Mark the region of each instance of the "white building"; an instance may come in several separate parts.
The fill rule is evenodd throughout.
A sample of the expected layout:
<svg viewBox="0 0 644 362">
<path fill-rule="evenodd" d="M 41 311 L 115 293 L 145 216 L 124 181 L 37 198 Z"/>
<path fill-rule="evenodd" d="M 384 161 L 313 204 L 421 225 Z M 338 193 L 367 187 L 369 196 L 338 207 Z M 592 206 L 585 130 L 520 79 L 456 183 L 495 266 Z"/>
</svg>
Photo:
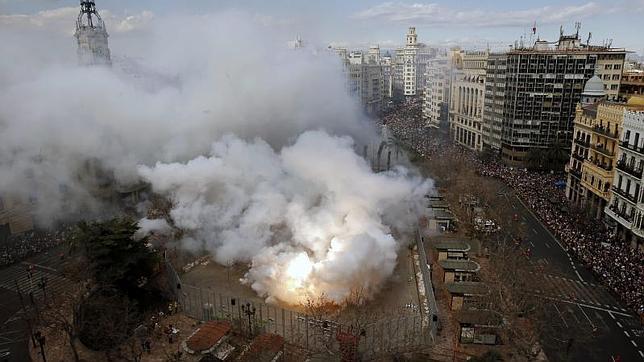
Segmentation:
<svg viewBox="0 0 644 362">
<path fill-rule="evenodd" d="M 441 56 L 428 61 L 426 72 L 426 87 L 423 96 L 423 102 L 422 113 L 427 127 L 439 128 L 442 121 L 447 120 L 450 83 L 450 62 L 447 56 Z"/>
<path fill-rule="evenodd" d="M 381 58 L 381 64 L 383 72 L 384 94 L 383 94 L 385 98 L 392 98 L 394 94 L 393 88 L 394 82 L 394 71 L 391 54 L 387 53 Z"/>
<path fill-rule="evenodd" d="M 106 65 L 111 66 L 111 57 L 108 45 L 108 35 L 103 21 L 96 10 L 94 1 L 86 1 L 82 0 L 80 3 L 81 7 L 76 24 L 75 36 L 77 40 L 77 47 L 78 60 L 80 65 Z"/>
<path fill-rule="evenodd" d="M 395 80 L 394 85 L 396 91 L 405 96 L 414 96 L 421 93 L 425 87 L 425 70 L 427 63 L 434 55 L 434 50 L 417 41 L 417 36 L 415 27 L 410 27 L 406 36 L 406 42 L 405 46 L 396 50 L 396 65 L 395 70 L 397 74 L 394 77 Z"/>
<path fill-rule="evenodd" d="M 455 142 L 476 151 L 482 151 L 483 147 L 483 131 L 482 127 L 483 121 L 485 90 L 485 81 L 488 52 L 466 52 L 462 57 L 462 68 L 454 70 L 452 77 L 449 104 L 449 114 L 450 134 Z"/>
<path fill-rule="evenodd" d="M 644 182 L 643 178 L 644 162 L 644 97 L 632 96 L 629 100 L 623 116 L 622 135 L 619 146 L 618 159 L 610 202 L 605 209 L 608 224 L 613 226 L 615 233 L 619 239 L 629 242 L 632 247 L 644 251 L 644 190 L 642 186 Z"/>
<path fill-rule="evenodd" d="M 375 46 L 370 48 L 366 56 L 360 51 L 349 51 L 344 48 L 337 48 L 336 52 L 343 62 L 347 78 L 347 88 L 350 94 L 358 98 L 367 113 L 372 114 L 378 113 L 382 109 L 383 101 L 385 96 L 383 67 L 381 64 L 380 49 Z"/>
</svg>

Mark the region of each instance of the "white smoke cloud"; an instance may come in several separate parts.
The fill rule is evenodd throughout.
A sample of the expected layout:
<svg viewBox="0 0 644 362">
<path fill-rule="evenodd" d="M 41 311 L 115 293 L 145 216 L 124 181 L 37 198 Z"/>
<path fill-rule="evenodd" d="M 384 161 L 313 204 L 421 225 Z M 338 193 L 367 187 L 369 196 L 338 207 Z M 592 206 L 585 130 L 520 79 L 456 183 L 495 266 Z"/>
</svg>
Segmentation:
<svg viewBox="0 0 644 362">
<path fill-rule="evenodd" d="M 12 56 L 0 58 L 0 193 L 11 193 L 36 200 L 38 221 L 51 220 L 73 212 L 84 215 L 88 209 L 100 212 L 106 208 L 91 196 L 93 190 L 79 176 L 86 168 L 85 160 L 100 160 L 100 167 L 114 174 L 118 182 L 125 184 L 137 181 L 136 165 L 186 160 L 207 152 L 212 141 L 225 133 L 234 133 L 242 137 L 260 137 L 277 148 L 305 130 L 320 127 L 334 134 L 349 134 L 365 142 L 375 134 L 355 102 L 346 95 L 341 65 L 335 56 L 304 51 L 294 52 L 283 47 L 292 34 L 282 34 L 255 22 L 245 13 L 227 12 L 207 16 L 155 17 L 145 30 L 140 29 L 135 35 L 119 34 L 109 37 L 114 58 L 126 56 L 138 59 L 139 66 L 123 69 L 118 61 L 112 69 L 77 67 L 73 37 L 69 34 L 50 32 L 39 25 L 24 32 L 25 20 L 16 29 L 7 24 L 6 31 L 0 32 L 0 41 Z M 75 21 L 75 14 L 68 19 L 71 27 Z M 69 47 L 57 47 L 65 41 Z M 108 30 L 114 24 L 106 23 Z"/>
<path fill-rule="evenodd" d="M 139 228 L 135 234 L 134 237 L 139 239 L 149 235 L 154 232 L 160 235 L 168 235 L 172 233 L 172 228 L 165 219 L 155 219 L 143 218 L 139 220 L 137 225 Z"/>
<path fill-rule="evenodd" d="M 413 229 L 422 205 L 423 195 L 430 191 L 431 185 L 427 180 L 411 175 L 403 167 L 387 173 L 374 174 L 363 158 L 354 152 L 352 139 L 345 137 L 332 136 L 322 131 L 309 131 L 300 135 L 295 142 L 277 152 L 261 139 L 247 142 L 230 135 L 213 144 L 210 157 L 199 157 L 184 163 L 158 163 L 153 167 L 141 166 L 138 171 L 157 193 L 169 196 L 174 205 L 170 214 L 176 226 L 187 231 L 211 252 L 218 263 L 225 264 L 231 261 L 252 262 L 245 279 L 259 295 L 297 304 L 303 297 L 324 294 L 340 303 L 356 288 L 363 288 L 370 296 L 394 270 L 400 243 L 393 238 L 390 224 L 407 231 Z"/>
</svg>

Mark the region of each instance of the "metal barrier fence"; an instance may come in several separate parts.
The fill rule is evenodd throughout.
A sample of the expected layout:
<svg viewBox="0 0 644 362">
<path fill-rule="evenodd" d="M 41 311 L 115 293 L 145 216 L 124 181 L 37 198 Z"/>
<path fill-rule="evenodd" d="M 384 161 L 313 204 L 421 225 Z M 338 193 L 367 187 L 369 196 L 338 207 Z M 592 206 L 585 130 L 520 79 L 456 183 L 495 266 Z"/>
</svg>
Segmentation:
<svg viewBox="0 0 644 362">
<path fill-rule="evenodd" d="M 430 334 L 433 340 L 436 338 L 437 330 L 439 321 L 438 318 L 439 314 L 432 282 L 432 278 L 431 271 L 428 264 L 429 262 L 424 245 L 424 238 L 420 235 L 420 231 L 417 230 L 417 234 L 416 238 L 419 257 L 419 261 L 420 269 L 422 274 L 426 297 L 430 312 L 429 320 Z"/>
<path fill-rule="evenodd" d="M 355 341 L 352 347 L 363 359 L 426 348 L 432 340 L 422 325 L 421 316 L 404 316 L 368 321 L 359 321 L 360 326 L 343 325 L 331 320 L 315 319 L 308 315 L 263 303 L 224 295 L 210 289 L 205 289 L 183 284 L 179 300 L 184 312 L 191 317 L 202 320 L 229 320 L 236 332 L 249 336 L 265 333 L 273 333 L 283 336 L 288 343 L 311 352 L 322 352 L 332 355 L 340 355 L 342 351 L 346 351 L 347 344 L 341 345 L 340 340 L 347 340 Z"/>
</svg>

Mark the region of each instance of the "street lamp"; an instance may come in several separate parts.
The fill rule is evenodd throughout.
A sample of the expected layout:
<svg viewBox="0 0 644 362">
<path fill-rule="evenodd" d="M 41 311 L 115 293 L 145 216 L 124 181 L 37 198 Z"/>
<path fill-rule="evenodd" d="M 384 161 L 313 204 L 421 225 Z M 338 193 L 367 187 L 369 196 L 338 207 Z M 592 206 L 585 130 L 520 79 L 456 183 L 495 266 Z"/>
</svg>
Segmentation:
<svg viewBox="0 0 644 362">
<path fill-rule="evenodd" d="M 242 311 L 248 316 L 249 332 L 249 333 L 252 337 L 252 318 L 255 314 L 256 313 L 256 309 L 254 306 L 247 302 L 246 304 L 241 306 Z"/>
<path fill-rule="evenodd" d="M 42 276 L 40 282 L 38 282 L 38 287 L 40 287 L 43 293 L 43 297 L 46 304 L 47 299 L 46 296 L 46 294 L 47 278 L 44 276 Z"/>
<path fill-rule="evenodd" d="M 44 349 L 45 341 L 45 337 L 40 331 L 36 331 L 34 334 L 34 336 L 40 347 L 41 357 L 42 355 L 43 362 L 46 362 L 46 357 Z"/>
</svg>

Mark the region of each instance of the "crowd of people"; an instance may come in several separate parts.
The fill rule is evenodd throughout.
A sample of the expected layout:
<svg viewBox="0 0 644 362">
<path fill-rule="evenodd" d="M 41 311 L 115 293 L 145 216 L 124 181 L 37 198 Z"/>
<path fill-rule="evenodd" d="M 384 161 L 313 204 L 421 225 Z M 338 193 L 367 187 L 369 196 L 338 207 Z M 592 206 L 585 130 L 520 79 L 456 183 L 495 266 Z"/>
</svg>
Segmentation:
<svg viewBox="0 0 644 362">
<path fill-rule="evenodd" d="M 460 159 L 465 159 L 473 165 L 480 175 L 497 178 L 501 180 L 515 191 L 526 205 L 530 208 L 569 252 L 590 270 L 626 304 L 640 314 L 644 314 L 644 254 L 632 248 L 626 243 L 616 240 L 602 222 L 575 210 L 570 206 L 564 191 L 560 186 L 565 175 L 558 173 L 549 173 L 529 172 L 523 169 L 509 167 L 494 159 L 481 160 L 475 153 L 451 143 L 438 140 L 436 136 L 430 136 L 420 116 L 419 106 L 412 103 L 393 109 L 382 116 L 382 124 L 402 142 L 422 156 L 428 158 L 449 153 Z"/>
<path fill-rule="evenodd" d="M 50 249 L 62 243 L 67 235 L 71 230 L 69 227 L 62 227 L 54 231 L 36 231 L 34 230 L 9 236 L 6 241 L 0 242 L 0 267 L 6 266 L 23 260 L 29 257 Z"/>
</svg>

